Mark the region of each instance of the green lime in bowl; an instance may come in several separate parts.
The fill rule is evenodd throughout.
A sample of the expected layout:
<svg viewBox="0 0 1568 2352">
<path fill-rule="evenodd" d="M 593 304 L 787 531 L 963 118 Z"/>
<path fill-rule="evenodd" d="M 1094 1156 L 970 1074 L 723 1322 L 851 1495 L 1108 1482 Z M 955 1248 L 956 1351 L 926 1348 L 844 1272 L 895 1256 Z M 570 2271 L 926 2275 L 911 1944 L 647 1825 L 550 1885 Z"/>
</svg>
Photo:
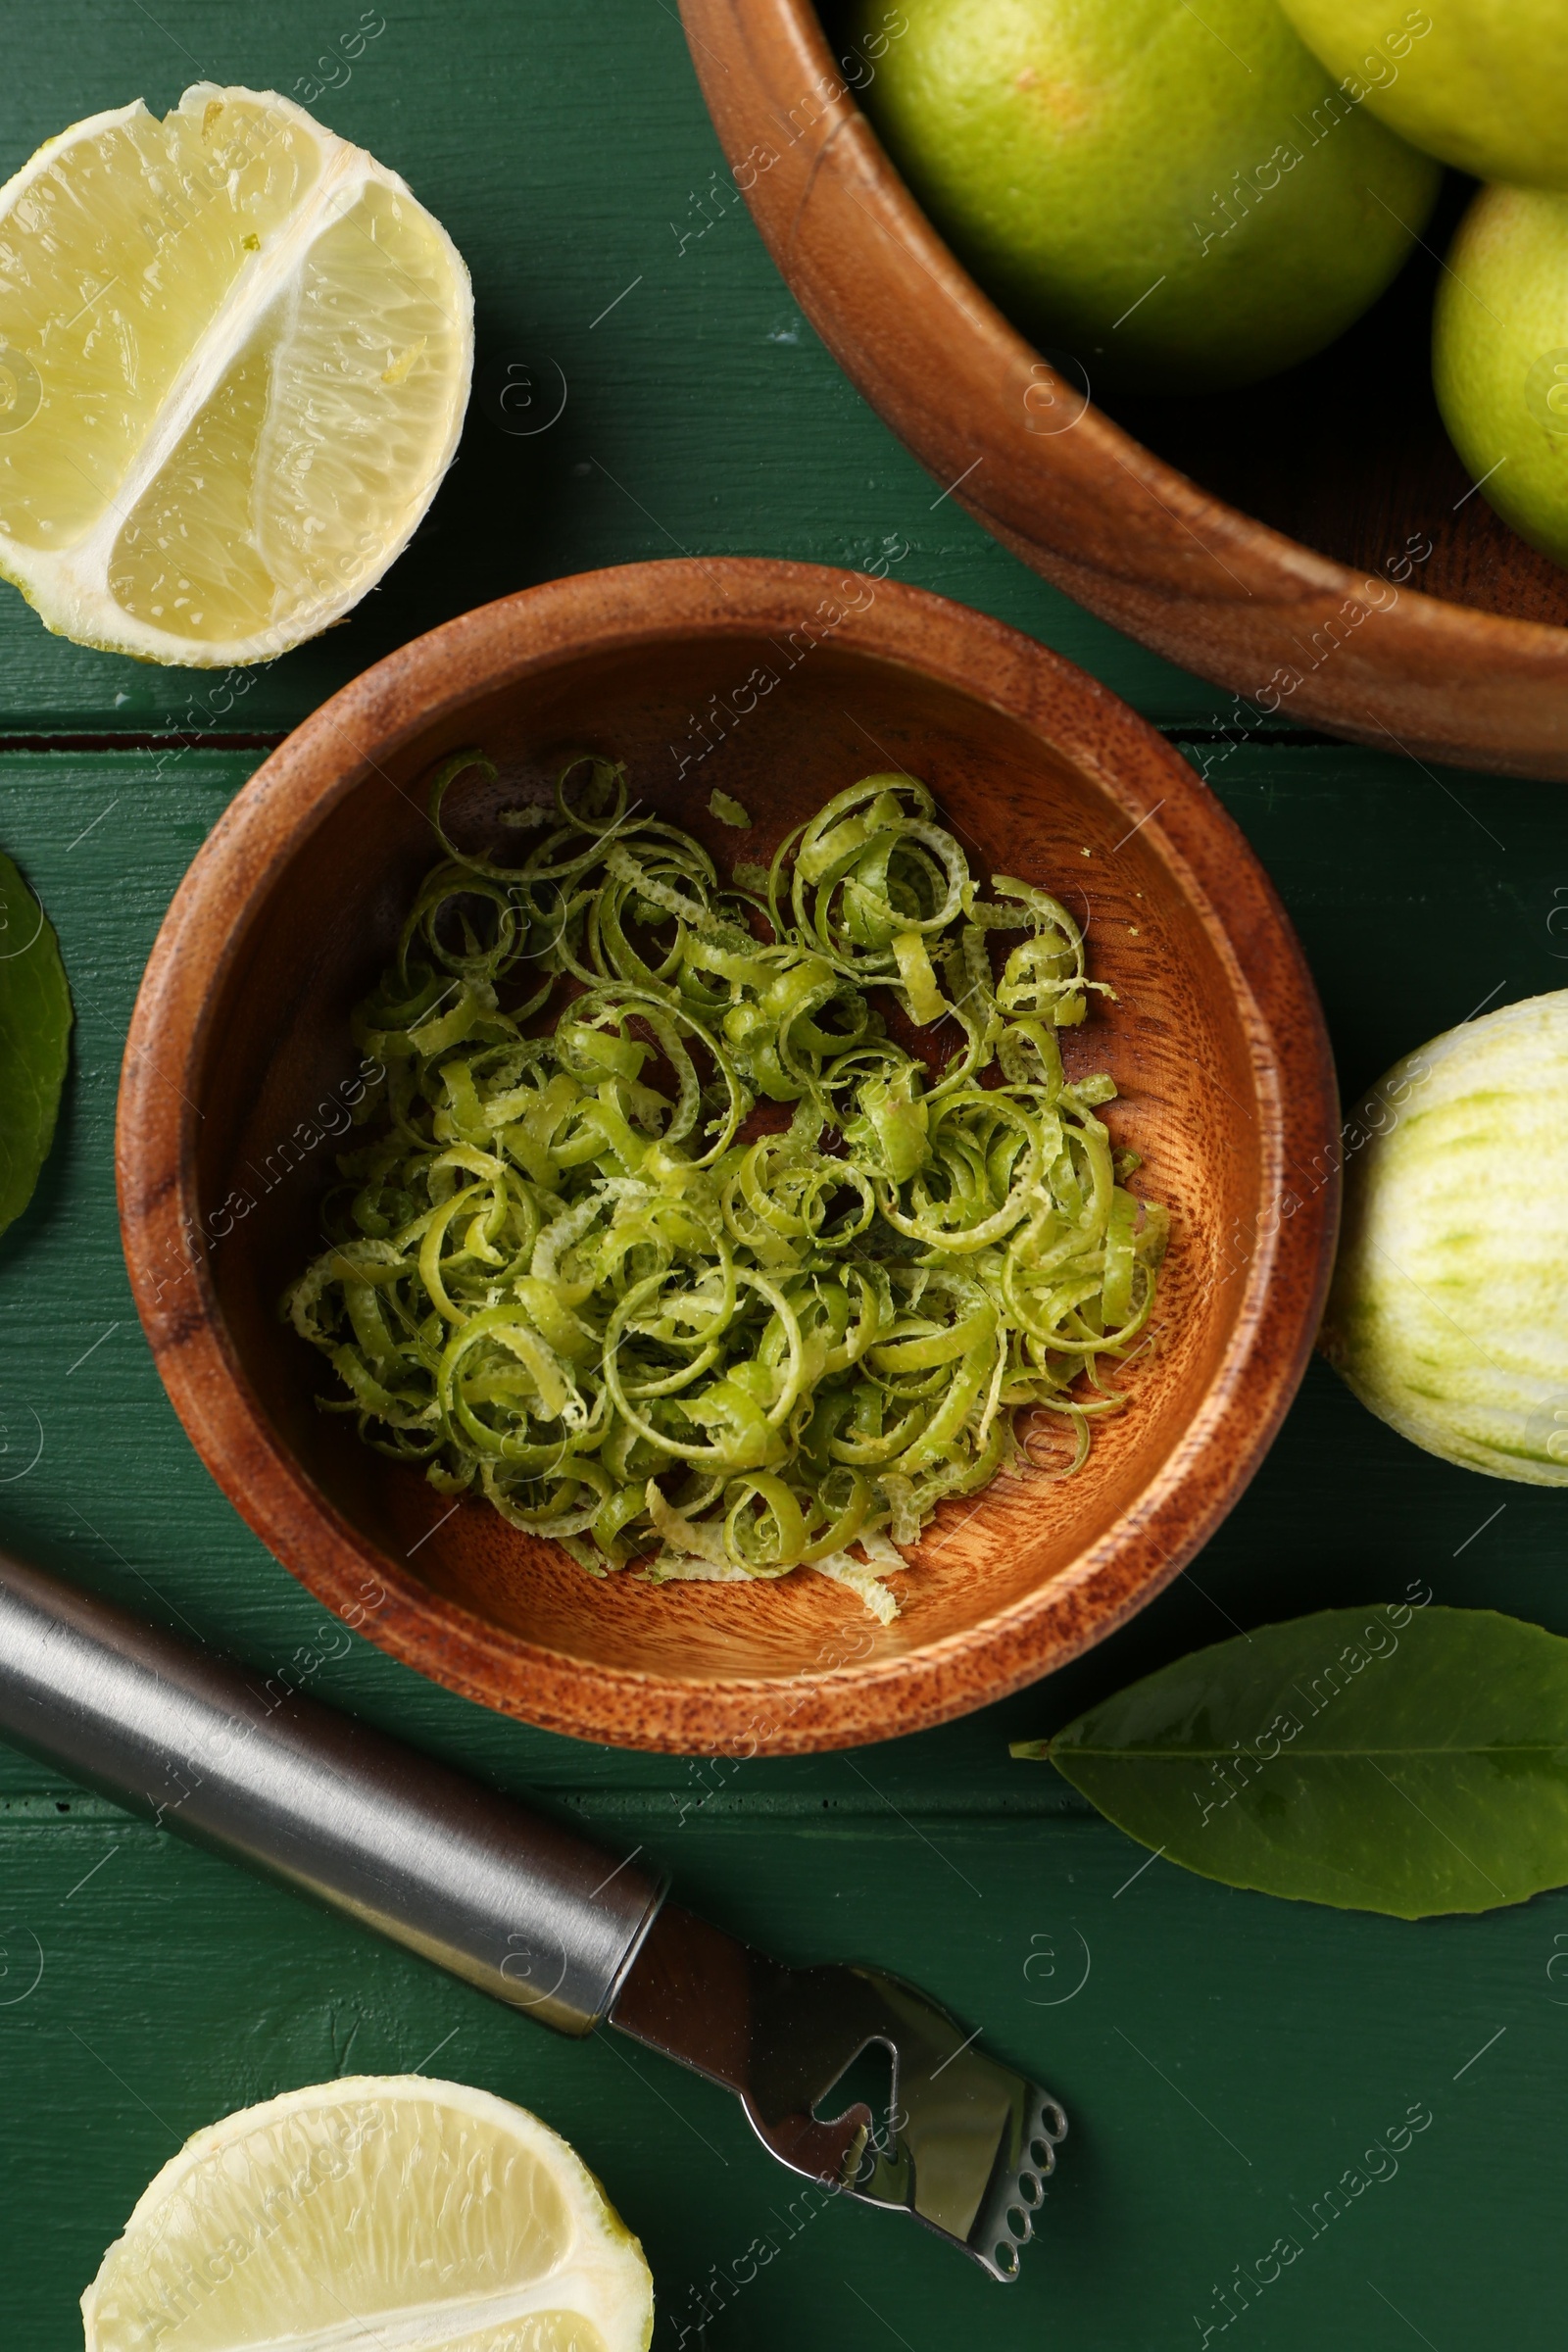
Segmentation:
<svg viewBox="0 0 1568 2352">
<path fill-rule="evenodd" d="M 1436 201 L 1441 169 L 1341 92 L 1271 0 L 1206 0 L 1201 13 L 1172 0 L 1124 0 L 1113 8 L 1072 0 L 903 0 L 908 29 L 890 45 L 863 98 L 890 151 L 934 222 L 1014 320 L 1047 348 L 1069 350 L 1094 382 L 1159 391 L 1200 392 L 1258 382 L 1326 347 L 1366 310 L 1395 276 Z M 849 31 L 881 24 L 880 0 L 860 0 Z"/>
<path fill-rule="evenodd" d="M 1568 566 L 1568 195 L 1494 186 L 1481 190 L 1459 227 L 1440 285 L 1434 321 L 1434 379 L 1440 408 L 1453 445 L 1489 503 L 1528 542 Z"/>
</svg>

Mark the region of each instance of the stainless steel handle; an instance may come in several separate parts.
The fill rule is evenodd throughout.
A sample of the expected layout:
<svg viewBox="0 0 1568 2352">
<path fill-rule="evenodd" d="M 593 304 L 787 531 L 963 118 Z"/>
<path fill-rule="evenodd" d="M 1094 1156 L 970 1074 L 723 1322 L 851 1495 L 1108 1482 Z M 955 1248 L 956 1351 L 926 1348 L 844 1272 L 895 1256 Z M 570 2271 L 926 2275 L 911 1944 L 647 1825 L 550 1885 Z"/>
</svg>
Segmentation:
<svg viewBox="0 0 1568 2352">
<path fill-rule="evenodd" d="M 274 1697 L 261 1676 L 155 1631 L 123 1612 L 0 1552 L 0 1736 L 129 1807 L 322 1899 L 501 1999 L 568 2034 L 584 2034 L 609 2011 L 663 1898 L 663 1884 L 514 1801 L 296 1691 Z"/>
</svg>

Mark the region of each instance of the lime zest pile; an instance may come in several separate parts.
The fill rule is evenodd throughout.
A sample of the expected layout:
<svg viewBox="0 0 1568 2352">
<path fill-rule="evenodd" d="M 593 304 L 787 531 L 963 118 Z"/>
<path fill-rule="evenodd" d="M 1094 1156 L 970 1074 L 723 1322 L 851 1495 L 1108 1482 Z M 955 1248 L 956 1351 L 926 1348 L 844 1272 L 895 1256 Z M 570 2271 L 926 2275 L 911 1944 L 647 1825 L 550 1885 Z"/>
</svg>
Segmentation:
<svg viewBox="0 0 1568 2352">
<path fill-rule="evenodd" d="M 676 824 L 629 809 L 624 768 L 586 755 L 562 771 L 553 806 L 506 810 L 502 824 L 540 836 L 517 864 L 465 852 L 447 834 L 444 803 L 460 775 L 497 775 L 480 752 L 465 751 L 434 772 L 428 806 L 444 853 L 407 915 L 395 961 L 355 1016 L 355 1039 L 388 1073 L 359 1112 L 369 1128 L 324 1208 L 329 1245 L 283 1300 L 296 1330 L 327 1355 L 346 1393 L 321 1402 L 447 1494 L 481 1493 L 514 1527 L 560 1542 L 593 1574 L 642 1561 L 652 1579 L 769 1579 L 805 1564 L 848 1584 L 885 1623 L 898 1611 L 877 1571 L 899 1567 L 945 1496 L 974 1494 L 1019 1454 L 1018 1416 L 1039 1407 L 1064 1423 L 1074 1471 L 1089 1454 L 1092 1421 L 1125 1401 L 1102 1374 L 1138 1342 L 1152 1311 L 1167 1215 L 1124 1189 L 1136 1155 L 1115 1154 L 1097 1109 L 1117 1091 L 1105 1074 L 1065 1081 L 1056 1031 L 1084 1020 L 1089 991 L 1081 930 L 1058 901 L 1030 883 L 998 875 L 985 901 L 926 787 L 905 774 L 874 774 L 834 796 L 771 859 L 724 885 L 703 846 Z M 874 990 L 918 1027 L 955 1023 L 962 1042 L 933 1070 L 888 1032 Z M 994 972 L 991 934 L 1019 936 Z M 760 1135 L 759 1104 L 794 1106 Z"/>
</svg>

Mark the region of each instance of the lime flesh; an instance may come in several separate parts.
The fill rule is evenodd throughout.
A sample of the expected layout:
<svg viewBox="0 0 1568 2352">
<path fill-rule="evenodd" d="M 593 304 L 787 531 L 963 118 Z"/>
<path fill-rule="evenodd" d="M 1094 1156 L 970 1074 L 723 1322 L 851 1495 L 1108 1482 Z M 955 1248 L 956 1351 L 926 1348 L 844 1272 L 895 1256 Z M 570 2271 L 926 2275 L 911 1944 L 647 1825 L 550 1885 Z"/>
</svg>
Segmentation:
<svg viewBox="0 0 1568 2352">
<path fill-rule="evenodd" d="M 82 2299 L 86 2352 L 647 2352 L 653 2329 L 653 2285 L 642 2250 L 572 2148 L 530 2113 L 467 2085 L 402 2077 L 347 2078 L 299 2089 L 229 2116 L 193 2137 L 151 2181 Z"/>
<path fill-rule="evenodd" d="M 0 189 L 0 573 L 21 588 L 50 628 L 80 643 L 165 662 L 217 666 L 271 658 L 343 616 L 381 576 L 416 528 L 457 448 L 472 361 L 472 301 L 467 273 L 450 239 L 397 176 L 276 94 L 199 83 L 162 122 L 137 102 L 87 119 L 49 142 Z"/>
</svg>

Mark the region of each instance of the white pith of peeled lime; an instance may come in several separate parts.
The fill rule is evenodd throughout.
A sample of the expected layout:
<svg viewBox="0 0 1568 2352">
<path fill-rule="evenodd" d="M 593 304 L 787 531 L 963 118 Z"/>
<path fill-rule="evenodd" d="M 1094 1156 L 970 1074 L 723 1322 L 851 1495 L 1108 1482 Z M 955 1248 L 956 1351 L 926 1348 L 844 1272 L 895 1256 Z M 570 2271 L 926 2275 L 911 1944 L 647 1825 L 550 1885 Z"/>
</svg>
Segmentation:
<svg viewBox="0 0 1568 2352">
<path fill-rule="evenodd" d="M 1351 1122 L 1343 1235 L 1323 1334 L 1325 1350 L 1359 1398 L 1405 1437 L 1450 1462 L 1527 1484 L 1568 1486 L 1568 992 L 1555 992 L 1507 1006 L 1446 1033 L 1393 1066 Z"/>
</svg>

